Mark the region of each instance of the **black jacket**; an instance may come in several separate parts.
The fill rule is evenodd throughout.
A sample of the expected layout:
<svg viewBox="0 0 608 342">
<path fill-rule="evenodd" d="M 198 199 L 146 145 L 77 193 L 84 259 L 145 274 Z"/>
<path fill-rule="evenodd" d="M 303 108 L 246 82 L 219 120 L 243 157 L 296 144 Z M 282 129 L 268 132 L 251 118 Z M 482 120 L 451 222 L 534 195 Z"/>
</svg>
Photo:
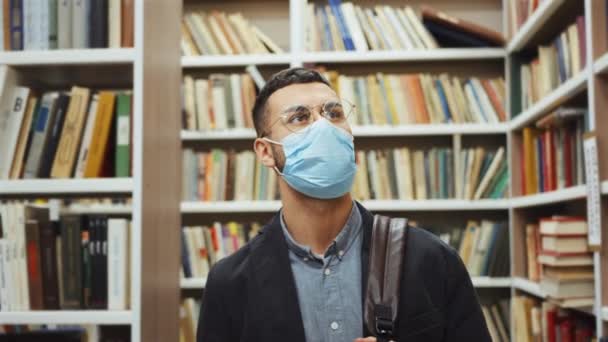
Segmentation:
<svg viewBox="0 0 608 342">
<path fill-rule="evenodd" d="M 249 243 L 234 254 L 218 262 L 209 273 L 199 317 L 197 342 L 224 342 L 249 341 L 272 342 L 278 341 L 305 342 L 305 337 L 295 284 L 288 255 L 288 251 L 278 215 L 275 215 L 271 222 Z M 397 323 L 398 341 L 491 341 L 476 294 L 464 265 L 456 252 L 432 234 L 422 229 L 410 228 L 407 245 Z M 363 293 L 365 293 L 371 233 L 373 224 L 373 215 L 359 204 L 364 234 L 361 258 Z"/>
</svg>

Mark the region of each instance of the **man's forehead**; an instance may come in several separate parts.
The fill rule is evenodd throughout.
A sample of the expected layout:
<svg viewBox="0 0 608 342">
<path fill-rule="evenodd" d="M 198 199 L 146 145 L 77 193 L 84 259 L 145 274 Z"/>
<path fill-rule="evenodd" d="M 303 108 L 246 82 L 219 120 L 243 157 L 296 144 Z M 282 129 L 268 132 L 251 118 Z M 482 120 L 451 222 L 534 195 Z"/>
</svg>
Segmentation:
<svg viewBox="0 0 608 342">
<path fill-rule="evenodd" d="M 268 100 L 268 107 L 271 111 L 275 111 L 295 105 L 306 105 L 313 106 L 318 105 L 324 101 L 338 97 L 335 92 L 328 86 L 325 83 L 316 83 L 307 83 L 293 84 L 282 88 L 273 93 Z"/>
</svg>

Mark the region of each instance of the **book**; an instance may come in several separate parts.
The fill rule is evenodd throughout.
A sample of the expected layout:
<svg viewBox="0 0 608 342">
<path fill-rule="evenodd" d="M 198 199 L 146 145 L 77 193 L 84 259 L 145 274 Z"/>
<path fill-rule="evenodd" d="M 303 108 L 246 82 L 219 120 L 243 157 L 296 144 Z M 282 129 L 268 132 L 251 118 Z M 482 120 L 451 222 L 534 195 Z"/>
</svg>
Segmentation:
<svg viewBox="0 0 608 342">
<path fill-rule="evenodd" d="M 587 224 L 585 218 L 581 217 L 563 216 L 553 216 L 548 218 L 544 218 L 540 220 L 540 233 L 547 235 L 556 235 L 560 236 L 569 235 L 583 235 L 587 234 Z"/>
<path fill-rule="evenodd" d="M 572 236 L 550 236 L 544 235 L 541 240 L 542 246 L 543 251 L 566 254 L 567 253 L 584 253 L 588 251 L 587 236 L 583 235 L 578 237 Z"/>
<path fill-rule="evenodd" d="M 125 219 L 108 219 L 107 224 L 107 244 L 108 266 L 107 275 L 108 273 L 108 295 L 107 304 L 109 310 L 127 310 L 129 306 L 128 275 L 129 266 L 127 262 L 129 260 L 128 256 L 129 252 L 129 222 Z"/>
<path fill-rule="evenodd" d="M 24 118 L 29 95 L 31 89 L 24 87 L 15 87 L 12 91 L 11 96 L 10 107 L 3 109 L 3 113 L 0 119 L 0 179 L 5 179 L 9 178 L 10 173 L 15 151 L 19 138 L 19 134 Z"/>
<path fill-rule="evenodd" d="M 114 177 L 128 177 L 130 174 L 130 169 L 129 164 L 131 159 L 130 154 L 131 110 L 131 103 L 132 95 L 129 93 L 121 93 L 116 96 L 116 133 L 115 166 Z"/>
<path fill-rule="evenodd" d="M 432 23 L 450 30 L 455 31 L 485 42 L 486 46 L 502 46 L 505 44 L 505 40 L 502 34 L 476 24 L 447 14 L 425 5 L 421 7 L 422 16 L 424 24 Z"/>
</svg>

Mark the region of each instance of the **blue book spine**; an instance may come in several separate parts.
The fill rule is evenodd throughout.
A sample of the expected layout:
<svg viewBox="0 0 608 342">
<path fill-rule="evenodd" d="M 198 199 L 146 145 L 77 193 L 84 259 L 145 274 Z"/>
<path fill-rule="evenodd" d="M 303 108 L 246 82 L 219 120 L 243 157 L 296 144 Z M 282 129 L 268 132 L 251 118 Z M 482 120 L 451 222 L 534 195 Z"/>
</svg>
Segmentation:
<svg viewBox="0 0 608 342">
<path fill-rule="evenodd" d="M 386 94 L 388 94 L 386 85 L 384 81 L 383 77 L 376 77 L 378 81 L 381 92 L 384 96 L 382 96 L 383 102 L 384 111 L 387 119 L 387 123 L 392 125 L 393 123 L 390 107 L 388 103 L 388 98 L 387 100 Z"/>
<path fill-rule="evenodd" d="M 452 116 L 450 111 L 449 108 L 449 104 L 448 104 L 446 95 L 442 87 L 440 80 L 435 80 L 435 83 L 436 87 L 440 100 L 445 118 L 445 122 L 449 122 L 448 123 L 452 122 L 451 116 Z"/>
<path fill-rule="evenodd" d="M 331 30 L 330 30 L 328 14 L 326 12 L 324 7 L 322 6 L 318 7 L 318 9 L 320 12 L 323 20 L 325 35 L 325 39 L 327 43 L 326 49 L 331 51 L 334 50 L 334 46 L 331 34 Z"/>
<path fill-rule="evenodd" d="M 487 116 L 483 109 L 482 103 L 481 103 L 479 94 L 477 94 L 477 92 L 473 83 L 470 79 L 466 82 L 470 85 L 470 87 L 475 99 L 477 107 L 479 108 L 480 112 L 483 117 L 485 122 L 490 122 L 490 121 Z"/>
<path fill-rule="evenodd" d="M 187 278 L 191 278 L 192 274 L 190 264 L 189 253 L 188 253 L 186 241 L 187 237 L 182 227 L 181 234 L 181 254 L 182 264 L 184 275 Z"/>
<path fill-rule="evenodd" d="M 23 50 L 23 0 L 10 0 L 10 48 L 14 51 Z"/>
<path fill-rule="evenodd" d="M 504 228 L 499 224 L 495 223 L 492 227 L 492 233 L 490 243 L 487 249 L 487 253 L 484 260 L 482 270 L 481 268 L 480 275 L 483 276 L 493 276 L 489 274 L 489 269 L 492 262 L 491 258 L 497 256 L 493 254 L 497 244 L 497 238 L 499 234 L 499 230 Z"/>
<path fill-rule="evenodd" d="M 340 6 L 342 0 L 329 0 L 329 4 L 335 17 L 336 17 L 337 25 L 340 31 L 346 50 L 350 51 L 354 51 L 355 47 L 351 36 L 347 26 Z"/>
<path fill-rule="evenodd" d="M 561 43 L 560 37 L 555 38 L 555 46 L 557 51 L 558 61 L 559 77 L 560 83 L 562 83 L 566 81 L 568 77 L 567 74 L 564 56 L 564 47 Z"/>
</svg>

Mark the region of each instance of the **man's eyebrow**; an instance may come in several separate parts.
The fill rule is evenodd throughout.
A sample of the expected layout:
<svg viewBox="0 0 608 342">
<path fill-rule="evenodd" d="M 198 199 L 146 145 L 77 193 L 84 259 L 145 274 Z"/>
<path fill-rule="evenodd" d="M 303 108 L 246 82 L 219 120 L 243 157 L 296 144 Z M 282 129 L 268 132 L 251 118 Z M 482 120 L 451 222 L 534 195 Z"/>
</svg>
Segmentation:
<svg viewBox="0 0 608 342">
<path fill-rule="evenodd" d="M 298 110 L 304 109 L 308 109 L 309 107 L 303 104 L 294 104 L 296 105 L 291 105 L 285 108 L 281 111 L 281 113 L 297 111 Z"/>
</svg>

